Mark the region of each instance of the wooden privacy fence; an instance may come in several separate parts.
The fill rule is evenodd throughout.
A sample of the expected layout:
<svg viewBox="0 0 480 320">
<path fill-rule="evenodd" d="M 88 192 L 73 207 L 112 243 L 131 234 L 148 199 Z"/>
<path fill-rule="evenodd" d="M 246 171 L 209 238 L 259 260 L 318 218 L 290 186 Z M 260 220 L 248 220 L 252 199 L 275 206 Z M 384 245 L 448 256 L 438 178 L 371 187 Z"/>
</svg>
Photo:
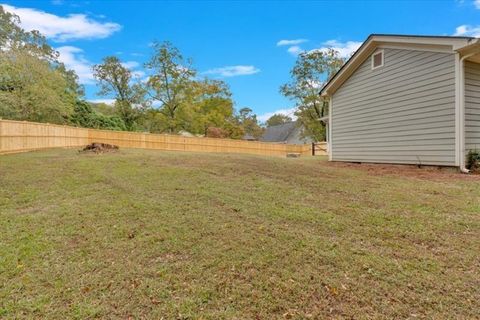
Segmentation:
<svg viewBox="0 0 480 320">
<path fill-rule="evenodd" d="M 59 147 L 79 147 L 94 142 L 100 142 L 114 144 L 126 148 L 138 148 L 177 151 L 210 152 L 225 153 L 240 153 L 275 156 L 285 156 L 290 153 L 296 153 L 306 157 L 312 155 L 312 148 L 311 144 L 301 145 L 295 145 L 226 139 L 207 138 L 187 137 L 172 135 L 90 129 L 22 121 L 0 120 L 0 153 L 9 153 Z"/>
<path fill-rule="evenodd" d="M 311 151 L 312 149 L 312 154 L 313 156 L 318 155 L 327 155 L 328 153 L 328 147 L 326 142 L 314 142 L 313 141 Z"/>
<path fill-rule="evenodd" d="M 0 120 L 0 153 L 7 153 L 20 152 L 47 148 L 64 147 L 77 147 L 85 145 L 89 143 L 89 130 L 84 128 L 78 128 L 66 126 L 20 121 Z"/>
</svg>

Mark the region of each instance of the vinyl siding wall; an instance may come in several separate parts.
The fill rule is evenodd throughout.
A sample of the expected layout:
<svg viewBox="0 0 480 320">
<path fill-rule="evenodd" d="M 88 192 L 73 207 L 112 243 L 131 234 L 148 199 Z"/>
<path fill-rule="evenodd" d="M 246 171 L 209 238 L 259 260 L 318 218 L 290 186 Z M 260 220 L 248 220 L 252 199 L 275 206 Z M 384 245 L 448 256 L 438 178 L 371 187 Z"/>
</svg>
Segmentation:
<svg viewBox="0 0 480 320">
<path fill-rule="evenodd" d="M 465 131 L 466 129 L 465 140 L 466 151 L 477 149 L 480 150 L 480 64 L 470 62 L 466 62 L 465 65 Z"/>
<path fill-rule="evenodd" d="M 444 165 L 455 165 L 455 63 L 454 54 L 385 48 L 384 53 L 384 66 L 372 71 L 370 56 L 333 95 L 332 120 L 332 160 L 340 161 Z"/>
</svg>

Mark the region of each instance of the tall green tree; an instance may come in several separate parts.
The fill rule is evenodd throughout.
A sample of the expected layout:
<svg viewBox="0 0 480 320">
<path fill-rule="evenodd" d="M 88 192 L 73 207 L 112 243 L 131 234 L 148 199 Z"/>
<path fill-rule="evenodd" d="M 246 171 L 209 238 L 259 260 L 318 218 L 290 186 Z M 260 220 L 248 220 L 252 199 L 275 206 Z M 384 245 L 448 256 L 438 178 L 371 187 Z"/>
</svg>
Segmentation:
<svg viewBox="0 0 480 320">
<path fill-rule="evenodd" d="M 284 124 L 293 121 L 292 118 L 286 115 L 280 114 L 273 114 L 265 123 L 266 127 L 269 127 Z"/>
<path fill-rule="evenodd" d="M 12 119 L 63 124 L 68 122 L 69 116 L 73 111 L 73 107 L 76 100 L 76 93 L 68 90 L 70 85 L 62 73 L 52 69 L 48 61 L 39 59 L 26 52 L 18 50 L 9 50 L 8 52 L 0 51 L 0 117 L 3 117 Z"/>
<path fill-rule="evenodd" d="M 294 66 L 290 72 L 291 77 L 291 81 L 280 88 L 281 93 L 295 102 L 297 109 L 295 113 L 299 122 L 305 127 L 304 135 L 319 141 L 325 140 L 325 126 L 319 119 L 328 114 L 328 101 L 319 96 L 319 92 L 323 84 L 331 78 L 341 67 L 345 63 L 344 59 L 340 57 L 338 52 L 331 48 L 324 51 L 318 50 L 300 53 Z"/>
<path fill-rule="evenodd" d="M 209 128 L 217 128 L 223 132 L 229 137 L 237 131 L 236 124 L 234 105 L 228 85 L 222 81 L 205 79 L 193 82 L 193 88 L 192 101 L 190 102 L 192 114 L 190 125 L 187 130 L 193 133 L 207 135 Z"/>
<path fill-rule="evenodd" d="M 16 15 L 8 12 L 4 10 L 3 6 L 0 6 L 0 49 L 3 51 L 7 51 L 22 52 L 44 60 L 56 62 L 59 54 L 48 44 L 45 37 L 40 32 L 35 30 L 31 31 L 26 31 L 20 27 L 20 18 Z"/>
<path fill-rule="evenodd" d="M 149 62 L 145 64 L 151 74 L 147 82 L 148 93 L 151 99 L 160 103 L 158 110 L 158 115 L 154 113 L 159 122 L 164 124 L 156 126 L 162 131 L 166 131 L 170 133 L 175 133 L 182 129 L 182 116 L 187 116 L 188 112 L 186 103 L 191 100 L 194 88 L 193 83 L 196 72 L 193 68 L 190 60 L 184 58 L 180 51 L 169 42 L 155 42 L 153 45 L 154 52 Z"/>
<path fill-rule="evenodd" d="M 78 98 L 83 95 L 83 89 L 78 83 L 78 78 L 74 72 L 66 69 L 64 65 L 58 61 L 58 52 L 49 46 L 44 36 L 37 31 L 27 32 L 20 27 L 20 17 L 5 11 L 0 5 L 0 117 L 23 120 L 57 123 L 67 123 Z"/>
<path fill-rule="evenodd" d="M 252 109 L 246 107 L 244 108 L 243 108 L 238 111 L 237 120 L 239 124 L 243 129 L 246 135 L 250 135 L 256 138 L 259 138 L 263 133 L 263 129 L 260 125 L 257 119 L 257 116 L 254 114 Z"/>
<path fill-rule="evenodd" d="M 145 92 L 143 86 L 139 83 L 133 83 L 133 78 L 132 73 L 128 68 L 124 66 L 118 58 L 114 56 L 109 56 L 104 58 L 101 64 L 94 65 L 93 69 L 95 78 L 100 86 L 99 95 L 113 95 L 115 99 L 115 111 L 117 115 L 121 117 L 126 126 L 127 130 L 135 130 L 138 126 L 138 121 L 142 114 L 142 109 L 144 106 L 144 100 Z"/>
</svg>

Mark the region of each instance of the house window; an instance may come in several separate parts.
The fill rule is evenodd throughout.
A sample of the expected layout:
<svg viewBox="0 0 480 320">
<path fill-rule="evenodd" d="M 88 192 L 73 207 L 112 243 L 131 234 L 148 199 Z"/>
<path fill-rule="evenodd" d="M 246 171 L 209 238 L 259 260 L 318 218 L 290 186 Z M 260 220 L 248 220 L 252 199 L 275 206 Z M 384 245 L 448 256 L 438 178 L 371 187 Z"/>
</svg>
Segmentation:
<svg viewBox="0 0 480 320">
<path fill-rule="evenodd" d="M 372 56 L 372 70 L 383 66 L 384 64 L 384 52 L 382 51 L 381 51 L 374 53 Z"/>
</svg>

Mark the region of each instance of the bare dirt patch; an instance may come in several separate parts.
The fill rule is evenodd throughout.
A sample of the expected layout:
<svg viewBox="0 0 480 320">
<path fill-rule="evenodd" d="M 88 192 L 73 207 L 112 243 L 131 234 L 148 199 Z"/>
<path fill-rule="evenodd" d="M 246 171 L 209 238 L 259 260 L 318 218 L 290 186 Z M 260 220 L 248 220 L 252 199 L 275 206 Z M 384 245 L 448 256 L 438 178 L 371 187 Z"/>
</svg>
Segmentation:
<svg viewBox="0 0 480 320">
<path fill-rule="evenodd" d="M 118 151 L 119 147 L 117 145 L 113 145 L 104 143 L 100 143 L 94 142 L 84 147 L 81 151 L 84 152 L 91 152 L 99 154 L 99 153 L 114 152 Z"/>
</svg>

